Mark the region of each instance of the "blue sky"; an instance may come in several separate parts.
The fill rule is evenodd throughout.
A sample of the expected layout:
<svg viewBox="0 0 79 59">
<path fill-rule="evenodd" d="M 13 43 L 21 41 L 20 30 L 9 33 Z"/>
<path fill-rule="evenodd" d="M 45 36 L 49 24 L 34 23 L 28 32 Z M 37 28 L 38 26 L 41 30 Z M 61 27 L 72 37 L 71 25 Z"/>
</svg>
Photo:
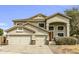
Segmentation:
<svg viewBox="0 0 79 59">
<path fill-rule="evenodd" d="M 59 12 L 60 13 L 64 13 L 64 10 L 69 9 L 71 9 L 73 7 L 77 7 L 78 9 L 79 6 L 70 5 L 72 6 L 66 5 L 3 5 L 5 6 L 1 5 L 0 6 L 0 28 L 4 29 L 4 30 L 9 28 L 13 26 L 13 24 L 12 20 L 16 19 L 20 19 L 24 18 L 22 19 L 30 17 L 39 13 L 45 14 L 45 15 L 49 16 L 55 13 Z"/>
</svg>

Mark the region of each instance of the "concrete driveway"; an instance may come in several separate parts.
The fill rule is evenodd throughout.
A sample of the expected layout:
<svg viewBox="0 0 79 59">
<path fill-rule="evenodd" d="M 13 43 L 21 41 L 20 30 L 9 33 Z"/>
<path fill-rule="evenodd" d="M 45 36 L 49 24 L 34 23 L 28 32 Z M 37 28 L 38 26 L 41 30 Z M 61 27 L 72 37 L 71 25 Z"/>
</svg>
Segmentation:
<svg viewBox="0 0 79 59">
<path fill-rule="evenodd" d="M 6 53 L 10 53 L 8 52 L 12 53 L 16 53 L 29 54 L 52 54 L 52 52 L 48 46 L 46 45 L 39 46 L 33 45 L 26 45 L 28 46 L 24 45 L 4 45 L 6 46 L 2 46 L 0 49 L 0 52 Z"/>
</svg>

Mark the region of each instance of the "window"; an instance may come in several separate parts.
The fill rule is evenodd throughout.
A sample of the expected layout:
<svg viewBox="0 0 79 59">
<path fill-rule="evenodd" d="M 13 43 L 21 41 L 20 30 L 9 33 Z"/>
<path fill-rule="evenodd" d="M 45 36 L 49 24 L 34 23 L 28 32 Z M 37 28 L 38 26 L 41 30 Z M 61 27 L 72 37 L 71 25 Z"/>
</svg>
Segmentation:
<svg viewBox="0 0 79 59">
<path fill-rule="evenodd" d="M 17 28 L 16 32 L 22 32 L 23 30 L 24 29 L 20 27 L 18 28 Z"/>
<path fill-rule="evenodd" d="M 44 28 L 44 23 L 39 23 L 39 26 Z"/>
<path fill-rule="evenodd" d="M 63 30 L 65 28 L 63 26 L 59 26 L 58 29 L 59 30 Z"/>
<path fill-rule="evenodd" d="M 22 23 L 17 23 L 17 25 L 22 25 Z"/>
<path fill-rule="evenodd" d="M 20 27 L 18 28 L 16 29 L 18 30 L 22 30 L 22 28 Z"/>
<path fill-rule="evenodd" d="M 58 33 L 58 36 L 64 36 L 64 33 Z"/>
<path fill-rule="evenodd" d="M 49 26 L 49 30 L 54 30 L 54 27 L 53 26 Z"/>
</svg>

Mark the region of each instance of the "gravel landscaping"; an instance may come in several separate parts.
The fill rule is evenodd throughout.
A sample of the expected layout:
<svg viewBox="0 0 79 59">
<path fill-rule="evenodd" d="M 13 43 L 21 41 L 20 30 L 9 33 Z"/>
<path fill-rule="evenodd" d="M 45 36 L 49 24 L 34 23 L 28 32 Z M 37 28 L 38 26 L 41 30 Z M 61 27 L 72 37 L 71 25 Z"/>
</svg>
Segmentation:
<svg viewBox="0 0 79 59">
<path fill-rule="evenodd" d="M 49 47 L 54 54 L 79 54 L 79 45 L 49 45 Z"/>
</svg>

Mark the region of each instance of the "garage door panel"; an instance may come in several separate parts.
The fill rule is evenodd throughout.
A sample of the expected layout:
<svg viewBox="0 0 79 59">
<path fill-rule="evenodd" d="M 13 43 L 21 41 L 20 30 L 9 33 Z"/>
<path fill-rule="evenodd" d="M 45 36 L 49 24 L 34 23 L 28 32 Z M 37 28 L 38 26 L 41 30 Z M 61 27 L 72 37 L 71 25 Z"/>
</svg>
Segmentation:
<svg viewBox="0 0 79 59">
<path fill-rule="evenodd" d="M 7 38 L 9 41 L 8 40 L 9 44 L 30 44 L 31 38 L 31 36 L 8 36 L 8 38 Z"/>
<path fill-rule="evenodd" d="M 41 36 L 39 35 L 35 37 L 36 39 L 36 45 L 44 45 L 46 41 L 46 36 Z"/>
</svg>

